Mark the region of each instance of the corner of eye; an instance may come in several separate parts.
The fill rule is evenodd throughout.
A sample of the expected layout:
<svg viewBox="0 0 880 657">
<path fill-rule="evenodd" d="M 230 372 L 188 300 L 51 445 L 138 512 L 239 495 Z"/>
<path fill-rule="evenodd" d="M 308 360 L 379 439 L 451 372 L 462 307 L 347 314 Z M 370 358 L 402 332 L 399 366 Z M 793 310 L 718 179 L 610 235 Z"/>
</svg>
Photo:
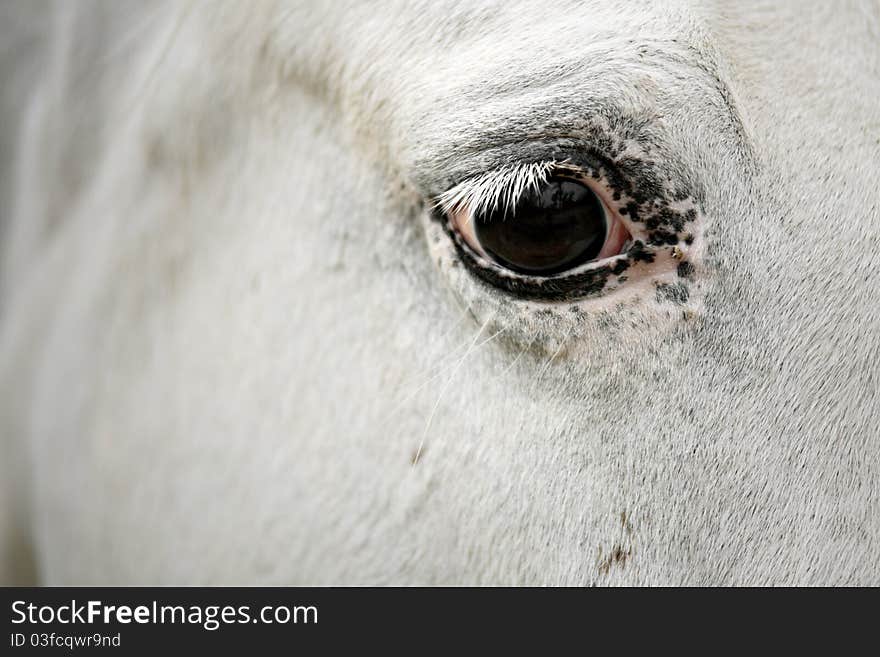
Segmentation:
<svg viewBox="0 0 880 657">
<path fill-rule="evenodd" d="M 446 192 L 434 198 L 431 204 L 431 210 L 436 212 L 439 211 L 448 217 L 452 217 L 456 215 L 470 215 L 474 209 L 471 202 L 466 195 L 454 194 L 450 194 Z M 455 191 L 456 188 L 454 188 L 448 191 Z"/>
<path fill-rule="evenodd" d="M 449 199 L 444 193 L 437 196 L 432 199 L 429 208 L 433 211 L 437 211 L 448 214 L 453 212 L 459 209 L 459 204 L 456 202 Z"/>
</svg>

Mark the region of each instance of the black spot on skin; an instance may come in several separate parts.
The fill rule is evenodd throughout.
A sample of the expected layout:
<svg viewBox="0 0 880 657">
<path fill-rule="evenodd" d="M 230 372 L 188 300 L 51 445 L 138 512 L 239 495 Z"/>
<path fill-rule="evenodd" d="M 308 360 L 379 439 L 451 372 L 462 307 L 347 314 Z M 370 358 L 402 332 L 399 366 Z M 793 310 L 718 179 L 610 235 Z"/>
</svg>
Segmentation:
<svg viewBox="0 0 880 657">
<path fill-rule="evenodd" d="M 678 236 L 674 233 L 662 229 L 653 231 L 649 236 L 649 244 L 654 245 L 674 245 L 678 243 Z"/>
<path fill-rule="evenodd" d="M 635 262 L 645 262 L 650 263 L 654 262 L 655 256 L 653 252 L 647 250 L 644 243 L 640 240 L 636 240 L 626 254 Z"/>
<path fill-rule="evenodd" d="M 677 275 L 682 278 L 688 279 L 692 279 L 695 269 L 691 262 L 683 261 L 678 264 L 677 269 Z"/>
<path fill-rule="evenodd" d="M 686 245 L 692 245 L 694 241 L 694 237 L 692 234 L 688 234 L 684 237 L 684 241 Z"/>
<path fill-rule="evenodd" d="M 687 302 L 689 298 L 689 291 L 687 285 L 680 283 L 672 284 L 658 284 L 656 290 L 656 299 L 658 303 L 669 302 L 677 305 L 681 305 Z"/>
<path fill-rule="evenodd" d="M 648 229 L 652 230 L 661 226 L 667 226 L 676 232 L 680 231 L 683 228 L 687 218 L 679 212 L 666 207 L 660 207 L 645 223 Z"/>
<path fill-rule="evenodd" d="M 630 264 L 627 260 L 619 260 L 614 266 L 611 271 L 615 275 L 620 275 L 629 268 Z"/>
<path fill-rule="evenodd" d="M 650 200 L 664 197 L 663 186 L 658 176 L 655 162 L 632 157 L 624 157 L 615 163 L 621 174 L 630 180 L 637 183 L 632 190 L 631 196 L 640 204 Z"/>
</svg>

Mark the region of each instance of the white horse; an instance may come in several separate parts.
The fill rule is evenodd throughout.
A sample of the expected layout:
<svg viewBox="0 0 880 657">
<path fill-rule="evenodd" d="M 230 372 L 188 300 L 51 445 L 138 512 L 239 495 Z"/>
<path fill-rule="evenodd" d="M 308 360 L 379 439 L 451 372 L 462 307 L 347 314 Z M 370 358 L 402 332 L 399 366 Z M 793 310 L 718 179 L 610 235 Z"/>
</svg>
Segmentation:
<svg viewBox="0 0 880 657">
<path fill-rule="evenodd" d="M 0 516 L 0 581 L 57 584 L 386 584 L 880 584 L 880 284 L 880 6 L 875 2 L 561 2 L 209 3 L 17 2 L 2 7 L 0 417 L 3 463 Z"/>
</svg>

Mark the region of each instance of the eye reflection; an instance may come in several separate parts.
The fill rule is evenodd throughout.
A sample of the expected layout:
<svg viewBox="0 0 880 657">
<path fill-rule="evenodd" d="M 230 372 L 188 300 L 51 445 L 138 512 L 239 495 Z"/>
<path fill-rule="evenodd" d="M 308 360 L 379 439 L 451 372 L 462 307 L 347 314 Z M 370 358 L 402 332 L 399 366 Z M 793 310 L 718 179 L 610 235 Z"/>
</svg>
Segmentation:
<svg viewBox="0 0 880 657">
<path fill-rule="evenodd" d="M 529 190 L 521 196 L 512 210 L 497 210 L 474 220 L 473 235 L 485 253 L 499 264 L 511 270 L 529 275 L 546 276 L 562 272 L 594 259 L 600 254 L 608 236 L 608 222 L 601 202 L 593 191 L 576 181 L 559 177 L 552 177 L 537 189 Z"/>
</svg>

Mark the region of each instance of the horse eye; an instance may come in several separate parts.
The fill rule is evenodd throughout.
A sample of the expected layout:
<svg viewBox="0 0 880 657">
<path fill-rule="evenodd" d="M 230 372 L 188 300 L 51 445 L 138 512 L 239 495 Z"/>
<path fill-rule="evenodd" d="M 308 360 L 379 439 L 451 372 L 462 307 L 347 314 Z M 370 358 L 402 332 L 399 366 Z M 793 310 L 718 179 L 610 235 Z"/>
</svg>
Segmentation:
<svg viewBox="0 0 880 657">
<path fill-rule="evenodd" d="M 521 196 L 510 217 L 498 211 L 476 219 L 474 233 L 482 249 L 498 263 L 514 271 L 532 275 L 548 275 L 566 270 L 593 259 L 598 255 L 605 241 L 608 225 L 601 203 L 593 192 L 579 183 L 563 179 L 552 179 L 536 190 L 530 190 Z"/>
<path fill-rule="evenodd" d="M 578 180 L 557 175 L 551 177 L 539 186 L 523 193 L 512 208 L 497 208 L 474 218 L 460 210 L 451 214 L 451 223 L 472 250 L 508 270 L 529 276 L 544 277 L 562 273 L 594 260 L 619 254 L 629 233 L 606 209 L 601 199 L 585 184 Z"/>
</svg>

